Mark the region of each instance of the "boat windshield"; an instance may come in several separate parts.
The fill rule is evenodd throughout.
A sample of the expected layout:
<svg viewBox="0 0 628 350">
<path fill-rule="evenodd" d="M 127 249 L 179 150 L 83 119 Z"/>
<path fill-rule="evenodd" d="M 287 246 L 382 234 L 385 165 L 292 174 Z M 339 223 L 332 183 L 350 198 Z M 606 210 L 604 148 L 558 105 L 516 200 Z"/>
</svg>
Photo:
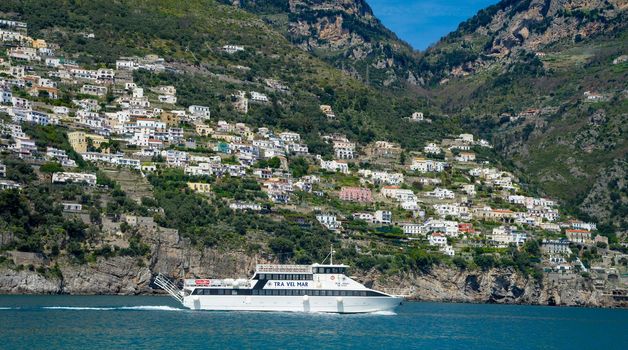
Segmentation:
<svg viewBox="0 0 628 350">
<path fill-rule="evenodd" d="M 345 274 L 346 272 L 346 268 L 344 267 L 335 267 L 331 266 L 333 267 L 315 267 L 313 268 L 313 272 L 319 274 Z"/>
</svg>

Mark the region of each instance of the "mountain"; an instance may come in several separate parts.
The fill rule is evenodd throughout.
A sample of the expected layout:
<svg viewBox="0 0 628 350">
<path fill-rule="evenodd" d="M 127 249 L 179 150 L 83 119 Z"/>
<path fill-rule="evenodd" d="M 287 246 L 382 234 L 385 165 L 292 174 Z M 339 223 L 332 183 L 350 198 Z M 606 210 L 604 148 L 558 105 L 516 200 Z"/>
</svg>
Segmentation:
<svg viewBox="0 0 628 350">
<path fill-rule="evenodd" d="M 626 19 L 625 2 L 618 0 L 505 0 L 480 11 L 470 19 L 460 24 L 457 30 L 449 34 L 427 50 L 421 59 L 421 76 L 435 84 L 443 79 L 464 76 L 525 60 L 528 54 L 542 54 L 544 50 L 560 50 L 588 40 L 597 40 L 620 35 L 625 28 Z"/>
<path fill-rule="evenodd" d="M 417 53 L 406 43 L 402 41 L 376 18 L 366 0 L 343 0 L 339 1 L 311 0 L 276 0 L 272 1 L 250 0 L 231 1 L 226 0 L 222 2 L 233 4 L 259 16 L 285 36 L 293 45 L 311 53 L 362 81 L 378 87 L 403 88 L 407 83 L 417 84 L 417 68 L 416 61 Z"/>
<path fill-rule="evenodd" d="M 513 1 L 503 1 L 480 12 L 426 51 L 420 58 L 421 78 L 431 85 L 430 94 L 443 113 L 459 117 L 462 123 L 492 140 L 500 154 L 527 180 L 532 190 L 559 198 L 574 212 L 584 218 L 591 218 L 604 223 L 603 227 L 627 229 L 628 200 L 625 173 L 628 150 L 627 132 L 628 108 L 626 93 L 628 67 L 625 58 L 628 47 L 628 35 L 626 31 L 626 5 L 623 1 L 573 0 Z"/>
<path fill-rule="evenodd" d="M 150 276 L 160 271 L 178 277 L 233 273 L 244 276 L 256 260 L 307 263 L 324 260 L 332 243 L 338 248 L 337 259 L 352 265 L 368 284 L 416 288 L 421 299 L 583 305 L 622 305 L 612 291 L 624 287 L 626 237 L 614 235 L 627 229 L 626 57 L 625 6 L 619 2 L 579 1 L 502 1 L 475 16 L 424 53 L 415 52 L 381 24 L 364 1 L 60 0 L 5 0 L 0 3 L 0 18 L 27 22 L 26 33 L 53 49 L 60 60 L 24 57 L 25 53 L 48 54 L 33 47 L 16 49 L 15 37 L 34 47 L 45 45 L 12 32 L 0 54 L 4 84 L 13 84 L 11 104 L 26 106 L 30 100 L 37 114 L 2 106 L 0 141 L 5 190 L 0 192 L 0 291 L 60 293 L 144 293 L 150 291 Z M 567 231 L 552 220 L 571 220 L 565 212 L 598 222 L 600 237 Z M 570 268 L 569 284 L 545 248 L 560 249 Z M 212 117 L 194 115 L 192 105 L 208 106 Z M 41 92 L 33 83 L 57 86 Z M 65 169 L 81 173 L 53 178 Z M 125 64 L 108 79 L 117 60 Z"/>
</svg>

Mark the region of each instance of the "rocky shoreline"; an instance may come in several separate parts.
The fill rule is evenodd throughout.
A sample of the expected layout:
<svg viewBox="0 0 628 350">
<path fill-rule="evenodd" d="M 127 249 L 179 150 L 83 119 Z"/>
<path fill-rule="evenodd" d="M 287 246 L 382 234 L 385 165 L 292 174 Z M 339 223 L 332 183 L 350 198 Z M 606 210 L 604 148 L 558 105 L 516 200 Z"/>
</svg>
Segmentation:
<svg viewBox="0 0 628 350">
<path fill-rule="evenodd" d="M 200 250 L 180 239 L 176 232 L 143 232 L 142 239 L 149 244 L 151 251 L 148 259 L 125 256 L 118 256 L 110 258 L 98 258 L 96 262 L 78 265 L 62 259 L 56 262 L 59 266 L 59 276 L 41 274 L 35 269 L 18 269 L 7 266 L 0 267 L 0 294 L 59 294 L 82 295 L 139 295 L 164 294 L 151 282 L 158 272 L 174 278 L 211 276 L 248 278 L 254 270 L 257 259 L 239 252 L 227 252 L 211 249 Z M 436 266 L 430 272 L 422 274 L 405 274 L 390 276 L 374 271 L 364 273 L 356 272 L 355 278 L 369 287 L 393 293 L 408 294 L 410 300 L 440 302 L 516 304 L 598 307 L 628 307 L 628 301 L 612 298 L 603 290 L 597 289 L 592 281 L 574 274 L 567 278 L 545 274 L 542 281 L 537 281 L 512 269 L 464 270 L 443 266 Z"/>
<path fill-rule="evenodd" d="M 541 283 L 524 277 L 508 269 L 496 269 L 488 271 L 460 271 L 443 267 L 437 267 L 427 274 L 420 275 L 387 277 L 374 273 L 355 277 L 368 286 L 386 291 L 400 290 L 411 291 L 408 300 L 417 301 L 464 303 L 486 303 L 594 307 L 628 307 L 628 303 L 613 298 L 587 284 L 584 280 L 575 282 L 581 286 L 575 289 L 573 284 L 554 284 L 546 278 Z M 0 294 L 58 294 L 81 295 L 151 295 L 164 293 L 152 284 L 152 279 L 158 270 L 152 270 L 148 267 L 139 267 L 136 260 L 128 257 L 118 257 L 110 259 L 103 259 L 92 265 L 69 265 L 61 268 L 63 277 L 46 277 L 35 271 L 0 268 Z M 245 276 L 244 270 L 240 270 L 237 274 L 219 274 L 226 276 Z"/>
</svg>

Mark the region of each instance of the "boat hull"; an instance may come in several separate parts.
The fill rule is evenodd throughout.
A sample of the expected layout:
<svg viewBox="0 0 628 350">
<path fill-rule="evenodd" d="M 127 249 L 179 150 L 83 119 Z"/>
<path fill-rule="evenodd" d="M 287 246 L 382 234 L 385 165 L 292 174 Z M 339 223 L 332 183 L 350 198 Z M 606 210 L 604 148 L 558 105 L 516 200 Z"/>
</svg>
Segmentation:
<svg viewBox="0 0 628 350">
<path fill-rule="evenodd" d="M 183 298 L 183 306 L 195 310 L 234 311 L 259 311 L 282 312 L 303 312 L 326 313 L 369 313 L 385 311 L 393 311 L 404 300 L 400 297 L 389 296 L 373 297 L 346 297 L 324 296 L 237 296 L 200 296 L 192 295 Z"/>
</svg>

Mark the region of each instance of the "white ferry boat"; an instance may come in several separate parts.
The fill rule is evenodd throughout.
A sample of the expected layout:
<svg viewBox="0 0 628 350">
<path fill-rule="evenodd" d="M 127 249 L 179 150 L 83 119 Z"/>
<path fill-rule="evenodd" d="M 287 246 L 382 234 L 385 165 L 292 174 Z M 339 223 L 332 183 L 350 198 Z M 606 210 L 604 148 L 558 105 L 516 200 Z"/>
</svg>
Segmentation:
<svg viewBox="0 0 628 350">
<path fill-rule="evenodd" d="M 187 308 L 195 310 L 254 311 L 320 312 L 325 313 L 368 313 L 382 311 L 391 311 L 403 302 L 403 297 L 386 293 L 368 288 L 345 275 L 348 265 L 329 264 L 325 265 L 318 264 L 308 265 L 292 265 L 258 264 L 252 279 L 185 279 L 182 291 L 169 280 L 158 274 L 155 283 L 170 294 Z"/>
</svg>

